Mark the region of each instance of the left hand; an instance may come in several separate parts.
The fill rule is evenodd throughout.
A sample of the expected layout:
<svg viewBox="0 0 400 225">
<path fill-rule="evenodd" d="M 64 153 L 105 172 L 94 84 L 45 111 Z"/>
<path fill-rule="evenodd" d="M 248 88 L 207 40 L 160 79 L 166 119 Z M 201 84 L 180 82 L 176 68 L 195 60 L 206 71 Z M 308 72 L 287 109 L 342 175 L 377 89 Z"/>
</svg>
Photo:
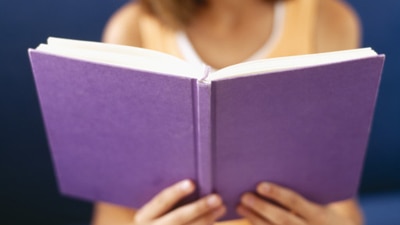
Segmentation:
<svg viewBox="0 0 400 225">
<path fill-rule="evenodd" d="M 257 186 L 257 192 L 259 195 L 278 203 L 282 206 L 282 207 L 267 201 L 251 193 L 247 193 L 242 196 L 240 205 L 238 206 L 237 211 L 240 215 L 246 218 L 254 225 L 340 225 L 352 225 L 361 224 L 361 220 L 357 221 L 355 218 L 360 218 L 356 216 L 353 218 L 344 213 L 340 213 L 337 206 L 333 207 L 317 204 L 309 201 L 293 191 L 275 184 L 263 182 Z M 360 212 L 354 209 L 354 212 L 358 213 Z"/>
</svg>

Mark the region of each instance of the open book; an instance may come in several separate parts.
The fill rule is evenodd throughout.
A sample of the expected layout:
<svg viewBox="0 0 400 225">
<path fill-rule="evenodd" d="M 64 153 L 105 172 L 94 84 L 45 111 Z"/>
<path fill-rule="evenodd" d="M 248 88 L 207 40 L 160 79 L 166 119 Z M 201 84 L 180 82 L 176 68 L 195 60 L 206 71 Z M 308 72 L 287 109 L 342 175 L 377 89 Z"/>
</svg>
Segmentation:
<svg viewBox="0 0 400 225">
<path fill-rule="evenodd" d="M 63 194 L 93 201 L 105 201 L 132 207 L 139 207 L 164 188 L 182 179 L 191 179 L 199 186 L 195 195 L 191 196 L 192 200 L 212 192 L 219 193 L 228 207 L 228 213 L 225 219 L 236 218 L 234 209 L 243 192 L 254 191 L 256 184 L 262 181 L 269 181 L 291 188 L 312 201 L 322 204 L 353 197 L 357 192 L 370 130 L 384 59 L 384 55 L 379 55 L 369 48 L 253 61 L 235 65 L 213 72 L 204 67 L 193 65 L 172 56 L 149 50 L 131 47 L 55 38 L 49 38 L 48 43 L 29 50 L 36 86 L 60 190 Z"/>
</svg>

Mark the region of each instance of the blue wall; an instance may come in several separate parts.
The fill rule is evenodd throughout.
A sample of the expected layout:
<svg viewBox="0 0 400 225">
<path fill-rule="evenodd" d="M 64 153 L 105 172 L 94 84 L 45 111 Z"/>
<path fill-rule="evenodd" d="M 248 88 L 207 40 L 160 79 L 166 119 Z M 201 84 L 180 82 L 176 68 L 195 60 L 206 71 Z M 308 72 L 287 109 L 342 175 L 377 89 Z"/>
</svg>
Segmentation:
<svg viewBox="0 0 400 225">
<path fill-rule="evenodd" d="M 58 196 L 48 150 L 29 63 L 26 51 L 28 47 L 35 47 L 49 36 L 56 36 L 99 41 L 103 25 L 114 10 L 125 2 L 124 0 L 102 1 L 86 0 L 53 1 L 49 0 L 0 1 L 0 148 L 0 213 L 0 224 L 66 224 L 72 222 L 89 220 L 91 205 Z M 380 53 L 385 53 L 387 58 L 371 136 L 361 189 L 365 193 L 400 189 L 400 105 L 400 48 L 397 41 L 400 40 L 400 1 L 353 0 L 349 2 L 358 10 L 364 25 L 364 46 L 371 46 Z"/>
<path fill-rule="evenodd" d="M 35 47 L 49 36 L 56 36 L 92 40 L 99 40 L 104 25 L 111 14 L 126 1 L 122 0 L 103 1 L 91 0 L 70 0 L 64 1 L 42 0 L 8 1 L 0 0 L 0 7 L 0 139 L 0 207 L 0 224 L 4 225 L 13 224 L 66 224 L 78 221 L 88 221 L 92 206 L 60 196 L 57 190 L 39 109 L 31 71 L 27 55 L 27 48 Z"/>
<path fill-rule="evenodd" d="M 400 185 L 400 84 L 400 47 L 399 43 L 400 39 L 400 1 L 351 0 L 350 1 L 359 13 L 363 24 L 364 41 L 363 46 L 371 46 L 380 53 L 386 54 L 386 61 L 380 89 L 370 142 L 366 161 L 362 186 L 362 190 L 374 191 L 386 189 L 389 190 L 395 188 L 399 189 Z"/>
</svg>

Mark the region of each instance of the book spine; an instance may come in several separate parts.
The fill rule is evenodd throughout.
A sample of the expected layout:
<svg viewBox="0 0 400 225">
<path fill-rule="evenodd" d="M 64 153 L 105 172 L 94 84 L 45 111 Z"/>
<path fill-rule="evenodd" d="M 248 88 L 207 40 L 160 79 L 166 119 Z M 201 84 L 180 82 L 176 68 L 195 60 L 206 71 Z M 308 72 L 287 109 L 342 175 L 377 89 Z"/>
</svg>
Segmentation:
<svg viewBox="0 0 400 225">
<path fill-rule="evenodd" d="M 213 167 L 212 152 L 213 135 L 212 128 L 212 102 L 211 93 L 212 89 L 211 87 L 211 83 L 204 82 L 200 80 L 193 80 L 194 88 L 193 86 L 194 94 L 194 105 L 196 138 L 197 160 L 198 181 L 198 185 L 199 191 L 200 196 L 204 196 L 211 193 L 213 185 L 212 171 Z"/>
</svg>

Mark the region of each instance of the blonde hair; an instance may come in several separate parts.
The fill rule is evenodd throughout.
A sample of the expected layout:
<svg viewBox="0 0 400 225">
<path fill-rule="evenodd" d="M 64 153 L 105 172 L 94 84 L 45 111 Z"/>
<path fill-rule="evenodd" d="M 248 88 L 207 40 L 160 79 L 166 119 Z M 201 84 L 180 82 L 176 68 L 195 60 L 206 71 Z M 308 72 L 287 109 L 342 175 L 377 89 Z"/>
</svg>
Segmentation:
<svg viewBox="0 0 400 225">
<path fill-rule="evenodd" d="M 184 27 L 188 25 L 199 10 L 207 6 L 207 0 L 139 0 L 139 2 L 143 8 L 144 11 L 157 18 L 163 23 L 168 26 L 176 29 Z M 263 0 L 266 1 L 278 1 L 276 0 Z"/>
</svg>

